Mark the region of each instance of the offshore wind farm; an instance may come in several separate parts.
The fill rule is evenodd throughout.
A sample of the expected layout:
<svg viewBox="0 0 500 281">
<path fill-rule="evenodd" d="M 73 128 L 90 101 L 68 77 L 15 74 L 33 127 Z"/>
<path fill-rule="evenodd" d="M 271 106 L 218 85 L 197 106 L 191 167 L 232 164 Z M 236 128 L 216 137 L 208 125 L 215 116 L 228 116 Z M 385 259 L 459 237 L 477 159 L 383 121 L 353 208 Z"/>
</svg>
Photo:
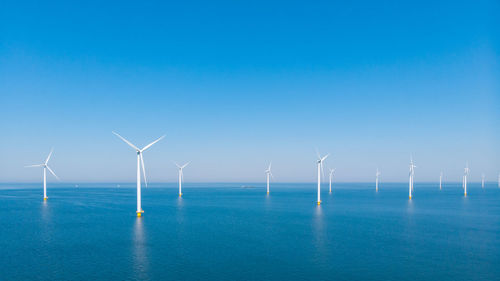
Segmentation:
<svg viewBox="0 0 500 281">
<path fill-rule="evenodd" d="M 120 2 L 6 1 L 0 10 L 0 233 L 0 281 L 21 280 L 474 280 L 498 280 L 500 275 L 500 79 L 498 33 L 500 6 L 499 1 L 425 2 L 255 1 Z"/>
</svg>

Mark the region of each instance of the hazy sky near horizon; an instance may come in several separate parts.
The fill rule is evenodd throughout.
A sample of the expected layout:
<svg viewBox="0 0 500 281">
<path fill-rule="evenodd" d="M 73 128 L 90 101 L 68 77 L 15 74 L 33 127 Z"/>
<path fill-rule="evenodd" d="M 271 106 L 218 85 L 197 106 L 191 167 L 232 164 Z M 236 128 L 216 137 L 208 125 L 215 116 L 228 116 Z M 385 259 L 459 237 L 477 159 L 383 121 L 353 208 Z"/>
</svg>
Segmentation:
<svg viewBox="0 0 500 281">
<path fill-rule="evenodd" d="M 41 170 L 22 167 L 43 162 L 51 148 L 55 149 L 50 164 L 63 181 L 135 181 L 136 160 L 134 151 L 110 132 L 114 130 L 141 147 L 166 133 L 166 138 L 143 154 L 149 181 L 177 181 L 177 171 L 172 161 L 193 163 L 185 170 L 185 181 L 264 181 L 266 166 L 272 161 L 275 180 L 282 182 L 314 182 L 316 173 L 316 148 L 322 153 L 331 153 L 325 167 L 336 167 L 338 181 L 373 181 L 377 166 L 381 172 L 381 181 L 407 181 L 410 153 L 416 162 L 416 181 L 437 181 L 441 170 L 446 180 L 460 181 L 465 163 L 469 162 L 472 180 L 479 181 L 482 171 L 490 181 L 496 180 L 500 167 L 500 43 L 499 1 L 349 1 L 171 1 L 109 1 L 6 1 L 0 5 L 0 182 L 41 181 Z"/>
</svg>

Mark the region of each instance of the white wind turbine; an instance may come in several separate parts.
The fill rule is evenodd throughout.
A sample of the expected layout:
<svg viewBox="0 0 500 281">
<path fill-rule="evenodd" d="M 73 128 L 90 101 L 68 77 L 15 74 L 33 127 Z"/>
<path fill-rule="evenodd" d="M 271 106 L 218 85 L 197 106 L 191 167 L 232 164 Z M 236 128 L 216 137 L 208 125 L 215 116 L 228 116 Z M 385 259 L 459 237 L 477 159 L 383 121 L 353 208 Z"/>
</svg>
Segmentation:
<svg viewBox="0 0 500 281">
<path fill-rule="evenodd" d="M 271 171 L 271 166 L 272 162 L 271 161 L 268 168 L 265 172 L 267 180 L 267 194 L 269 194 L 270 190 L 269 191 L 270 177 L 274 178 Z"/>
<path fill-rule="evenodd" d="M 329 193 L 332 193 L 332 181 L 334 173 L 336 169 L 334 168 L 332 169 L 330 169 L 329 178 Z"/>
<path fill-rule="evenodd" d="M 147 188 L 147 182 L 144 163 L 142 153 L 152 146 L 154 144 L 161 140 L 161 139 L 165 137 L 166 136 L 162 136 L 156 140 L 142 148 L 142 149 L 137 148 L 137 147 L 120 135 L 113 131 L 112 133 L 119 137 L 122 140 L 134 149 L 136 150 L 137 156 L 137 210 L 136 212 L 138 217 L 142 217 L 141 216 L 144 211 L 142 210 L 141 203 L 141 177 L 140 170 L 142 165 L 142 168 L 145 184 Z"/>
<path fill-rule="evenodd" d="M 409 179 L 409 198 L 411 201 L 412 197 L 413 188 L 414 180 L 414 168 L 416 168 L 416 166 L 414 165 L 412 157 L 411 158 L 410 164 Z"/>
<path fill-rule="evenodd" d="M 466 167 L 464 169 L 463 184 L 464 192 L 464 196 L 467 196 L 467 176 L 470 172 L 470 169 L 468 167 L 468 162 L 466 162 Z"/>
<path fill-rule="evenodd" d="M 59 178 L 48 165 L 48 161 L 49 161 L 53 152 L 53 150 L 52 148 L 47 158 L 43 164 L 38 164 L 26 166 L 24 167 L 43 167 L 43 186 L 44 200 L 47 200 L 46 187 L 46 170 L 48 169 L 51 174 L 57 179 L 59 180 Z"/>
<path fill-rule="evenodd" d="M 443 172 L 440 173 L 439 182 L 439 189 L 442 190 L 442 184 Z"/>
<path fill-rule="evenodd" d="M 317 163 L 317 172 L 318 176 L 317 189 L 318 194 L 317 195 L 317 204 L 320 205 L 321 203 L 320 196 L 321 178 L 321 174 L 323 173 L 324 175 L 323 167 L 323 163 L 325 160 L 329 155 L 330 154 L 328 154 L 323 157 L 322 158 L 318 152 L 317 153 L 318 158 Z"/>
<path fill-rule="evenodd" d="M 484 189 L 485 175 L 486 174 L 482 173 L 482 183 L 481 181 L 482 185 L 483 190 Z"/>
<path fill-rule="evenodd" d="M 376 174 L 376 190 L 378 193 L 378 186 L 380 173 L 377 167 Z"/>
<path fill-rule="evenodd" d="M 174 162 L 174 164 L 178 167 L 179 171 L 179 197 L 183 196 L 182 195 L 182 190 L 183 174 L 183 169 L 187 166 L 188 166 L 190 162 L 188 162 L 185 164 L 181 166 Z"/>
</svg>

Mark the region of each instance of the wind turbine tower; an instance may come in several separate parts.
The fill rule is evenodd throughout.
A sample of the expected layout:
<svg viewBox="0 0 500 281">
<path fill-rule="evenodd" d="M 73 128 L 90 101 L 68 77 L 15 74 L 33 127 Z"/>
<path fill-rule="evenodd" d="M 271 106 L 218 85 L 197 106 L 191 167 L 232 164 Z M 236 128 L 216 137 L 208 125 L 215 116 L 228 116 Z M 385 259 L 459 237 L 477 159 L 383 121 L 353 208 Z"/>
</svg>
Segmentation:
<svg viewBox="0 0 500 281">
<path fill-rule="evenodd" d="M 380 173 L 377 167 L 376 174 L 376 190 L 378 193 L 378 189 L 379 179 Z"/>
<path fill-rule="evenodd" d="M 273 177 L 274 178 L 271 171 L 271 166 L 272 162 L 271 162 L 268 167 L 268 168 L 265 172 L 267 180 L 267 194 L 271 193 L 270 192 L 269 186 L 270 182 L 270 177 Z"/>
<path fill-rule="evenodd" d="M 188 166 L 190 162 L 189 162 L 185 164 L 181 166 L 180 167 L 177 163 L 173 163 L 178 167 L 179 171 L 179 197 L 183 196 L 182 195 L 182 190 L 183 174 L 183 169 L 187 166 Z"/>
<path fill-rule="evenodd" d="M 318 177 L 317 188 L 317 204 L 320 205 L 321 203 L 320 195 L 321 181 L 321 174 L 324 174 L 323 167 L 323 163 L 329 155 L 328 153 L 326 156 L 322 157 L 317 153 L 318 158 L 317 163 L 317 173 Z"/>
<path fill-rule="evenodd" d="M 409 198 L 411 201 L 412 197 L 413 188 L 414 180 L 414 168 L 416 168 L 416 167 L 413 162 L 412 157 L 411 158 L 410 164 L 409 179 Z"/>
<path fill-rule="evenodd" d="M 439 189 L 442 190 L 442 184 L 443 172 L 440 173 L 439 182 Z"/>
<path fill-rule="evenodd" d="M 334 168 L 332 169 L 330 169 L 329 178 L 329 193 L 332 193 L 332 181 L 334 173 L 336 169 Z"/>
<path fill-rule="evenodd" d="M 468 167 L 468 163 L 466 163 L 466 167 L 464 169 L 463 183 L 464 189 L 464 196 L 467 196 L 467 176 L 470 172 L 470 169 Z"/>
</svg>

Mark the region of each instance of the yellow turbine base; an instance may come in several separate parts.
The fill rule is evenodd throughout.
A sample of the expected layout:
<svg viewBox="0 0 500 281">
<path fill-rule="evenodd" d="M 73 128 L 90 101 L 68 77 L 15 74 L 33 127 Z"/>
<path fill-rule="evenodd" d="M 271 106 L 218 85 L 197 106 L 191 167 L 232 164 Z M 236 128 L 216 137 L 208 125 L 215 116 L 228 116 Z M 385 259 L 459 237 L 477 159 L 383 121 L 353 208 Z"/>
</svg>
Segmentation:
<svg viewBox="0 0 500 281">
<path fill-rule="evenodd" d="M 180 193 L 179 196 L 180 198 L 182 195 L 182 193 Z"/>
<path fill-rule="evenodd" d="M 321 203 L 321 201 L 319 201 L 318 200 L 317 205 L 320 205 Z"/>
<path fill-rule="evenodd" d="M 409 197 L 410 201 L 412 198 L 410 195 Z"/>
<path fill-rule="evenodd" d="M 269 194 L 269 192 L 266 193 Z"/>
<path fill-rule="evenodd" d="M 464 193 L 464 196 L 467 196 L 467 193 Z"/>
</svg>

